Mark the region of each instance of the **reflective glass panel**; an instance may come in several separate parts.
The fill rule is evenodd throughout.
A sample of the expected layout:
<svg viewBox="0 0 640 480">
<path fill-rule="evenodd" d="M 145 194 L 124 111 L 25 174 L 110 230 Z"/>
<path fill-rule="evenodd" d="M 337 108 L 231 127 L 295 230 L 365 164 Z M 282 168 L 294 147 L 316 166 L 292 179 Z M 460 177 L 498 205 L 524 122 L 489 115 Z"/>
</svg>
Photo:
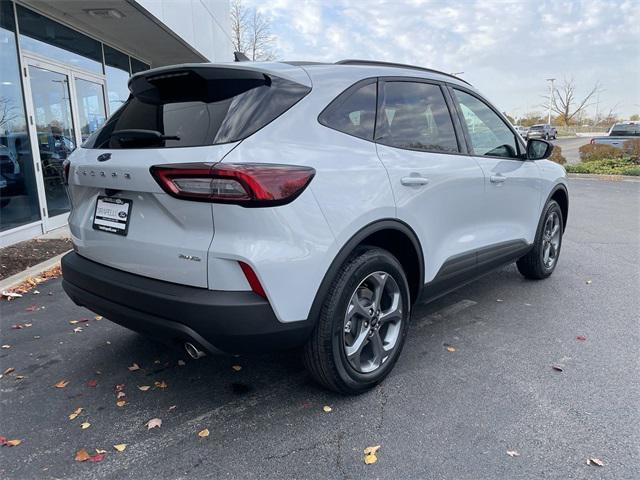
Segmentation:
<svg viewBox="0 0 640 480">
<path fill-rule="evenodd" d="M 30 66 L 29 71 L 35 116 L 35 121 L 48 211 L 50 217 L 67 212 L 69 208 L 69 202 L 64 185 L 63 170 L 63 162 L 76 147 L 74 130 L 72 123 L 68 76 L 36 67 Z"/>
<path fill-rule="evenodd" d="M 77 126 L 80 130 L 81 136 L 83 142 L 94 132 L 104 124 L 106 117 L 104 103 L 104 93 L 102 85 L 76 77 L 75 82 L 79 125 Z"/>
<path fill-rule="evenodd" d="M 0 4 L 0 231 L 11 229 L 40 219 L 37 188 L 23 99 L 15 39 L 12 3 L 3 1 Z"/>
</svg>

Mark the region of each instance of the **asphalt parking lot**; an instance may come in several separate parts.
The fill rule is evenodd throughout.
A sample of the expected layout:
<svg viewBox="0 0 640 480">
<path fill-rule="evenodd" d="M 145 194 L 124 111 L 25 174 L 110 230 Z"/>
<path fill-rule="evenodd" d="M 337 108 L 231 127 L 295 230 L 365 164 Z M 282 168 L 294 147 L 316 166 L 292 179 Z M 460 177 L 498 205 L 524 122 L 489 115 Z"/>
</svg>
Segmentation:
<svg viewBox="0 0 640 480">
<path fill-rule="evenodd" d="M 37 286 L 40 293 L 0 304 L 3 348 L 0 352 L 1 369 L 15 368 L 0 379 L 0 436 L 22 440 L 21 445 L 0 447 L 1 478 L 137 478 L 270 478 L 581 479 L 640 479 L 640 326 L 640 182 L 572 179 L 569 224 L 556 274 L 544 282 L 525 281 L 511 265 L 432 304 L 415 308 L 409 339 L 394 371 L 381 386 L 359 397 L 345 397 L 326 392 L 313 384 L 294 353 L 245 357 L 208 357 L 195 361 L 87 312 L 65 297 L 58 278 Z M 76 462 L 74 458 L 80 448 L 107 450 L 100 462 Z M 380 444 L 376 464 L 364 465 L 363 448 Z M 149 430 L 145 424 L 156 417 L 162 420 L 162 426 Z M 117 390 L 125 392 L 125 405 L 117 407 Z M 587 465 L 587 458 L 599 458 L 605 466 Z M 115 444 L 128 444 L 122 453 L 113 449 Z M 73 421 L 67 417 L 78 408 L 83 409 Z M 69 382 L 62 389 L 53 386 L 62 380 Z M 205 428 L 209 437 L 197 436 Z"/>
<path fill-rule="evenodd" d="M 580 163 L 579 148 L 583 145 L 590 143 L 591 137 L 563 137 L 551 141 L 554 145 L 558 145 L 562 150 L 562 154 L 567 160 L 567 164 L 575 164 Z"/>
</svg>

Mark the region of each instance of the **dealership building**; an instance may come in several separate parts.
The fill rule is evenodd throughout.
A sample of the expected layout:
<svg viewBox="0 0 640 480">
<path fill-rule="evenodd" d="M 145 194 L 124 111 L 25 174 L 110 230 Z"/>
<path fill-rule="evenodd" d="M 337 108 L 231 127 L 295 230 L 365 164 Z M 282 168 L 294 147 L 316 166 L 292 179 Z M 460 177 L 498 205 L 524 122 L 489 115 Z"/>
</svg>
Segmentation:
<svg viewBox="0 0 640 480">
<path fill-rule="evenodd" d="M 62 164 L 67 156 L 104 122 L 128 97 L 127 81 L 130 75 L 157 66 L 190 62 L 216 62 L 233 60 L 228 0 L 0 0 L 0 248 L 65 226 L 70 206 L 64 187 Z"/>
</svg>

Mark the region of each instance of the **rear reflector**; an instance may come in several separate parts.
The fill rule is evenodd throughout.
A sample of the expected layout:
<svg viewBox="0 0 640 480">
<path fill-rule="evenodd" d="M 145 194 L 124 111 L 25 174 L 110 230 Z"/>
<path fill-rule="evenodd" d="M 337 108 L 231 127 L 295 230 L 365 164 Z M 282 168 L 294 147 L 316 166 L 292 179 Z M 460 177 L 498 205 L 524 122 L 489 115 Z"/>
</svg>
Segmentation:
<svg viewBox="0 0 640 480">
<path fill-rule="evenodd" d="M 305 189 L 315 174 L 315 170 L 309 167 L 272 164 L 225 164 L 192 163 L 188 164 L 175 164 L 152 166 L 150 172 L 165 192 L 177 198 L 205 202 L 238 204 L 247 207 L 258 207 L 282 205 L 291 202 Z"/>
<path fill-rule="evenodd" d="M 238 261 L 239 264 L 253 292 L 266 299 L 266 294 L 255 273 L 253 269 L 249 265 L 242 261 Z"/>
</svg>

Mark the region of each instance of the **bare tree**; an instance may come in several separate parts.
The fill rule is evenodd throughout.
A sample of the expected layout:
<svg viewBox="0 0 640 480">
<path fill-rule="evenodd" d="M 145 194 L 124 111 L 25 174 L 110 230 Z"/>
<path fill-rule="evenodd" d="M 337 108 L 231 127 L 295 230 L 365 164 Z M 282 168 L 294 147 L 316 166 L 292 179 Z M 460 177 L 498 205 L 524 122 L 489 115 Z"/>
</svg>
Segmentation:
<svg viewBox="0 0 640 480">
<path fill-rule="evenodd" d="M 566 127 L 575 119 L 587 108 L 593 104 L 592 100 L 594 96 L 603 90 L 600 83 L 596 82 L 592 89 L 581 99 L 577 96 L 575 82 L 573 78 L 567 79 L 565 78 L 560 86 L 554 87 L 551 98 L 551 108 L 558 116 L 558 121 L 562 121 Z M 549 101 L 549 97 L 547 94 L 546 98 L 548 106 Z"/>
<path fill-rule="evenodd" d="M 271 24 L 270 19 L 266 17 L 254 8 L 250 9 L 244 6 L 241 0 L 233 0 L 231 4 L 231 18 L 232 40 L 235 51 L 243 53 L 252 61 L 267 61 L 275 59 L 274 47 L 273 47 L 275 40 L 271 32 Z"/>
<path fill-rule="evenodd" d="M 3 127 L 11 122 L 19 116 L 16 107 L 11 100 L 7 97 L 0 97 L 0 127 Z"/>
</svg>

